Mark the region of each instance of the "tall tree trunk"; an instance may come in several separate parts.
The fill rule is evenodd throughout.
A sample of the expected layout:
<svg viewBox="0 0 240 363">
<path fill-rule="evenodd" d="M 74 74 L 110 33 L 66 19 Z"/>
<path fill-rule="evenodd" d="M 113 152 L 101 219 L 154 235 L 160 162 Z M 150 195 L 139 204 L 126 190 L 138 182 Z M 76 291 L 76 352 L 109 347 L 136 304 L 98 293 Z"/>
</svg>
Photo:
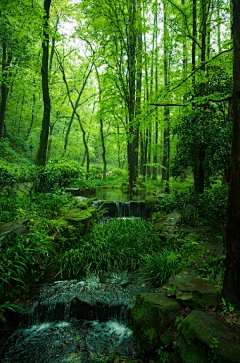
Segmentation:
<svg viewBox="0 0 240 363">
<path fill-rule="evenodd" d="M 43 27 L 42 58 L 42 66 L 41 70 L 42 76 L 42 91 L 43 95 L 44 111 L 40 139 L 40 144 L 37 155 L 36 160 L 37 165 L 46 165 L 46 157 L 48 140 L 49 132 L 50 119 L 51 105 L 49 91 L 48 71 L 49 55 L 49 17 L 51 2 L 51 0 L 44 0 L 44 8 Z"/>
<path fill-rule="evenodd" d="M 169 108 L 166 106 L 164 106 L 164 142 L 163 140 L 164 148 L 163 162 L 162 179 L 165 183 L 166 182 L 165 192 L 170 194 L 169 181 L 169 173 L 170 151 L 170 129 L 169 125 L 170 121 Z M 169 86 L 169 68 L 168 57 L 169 59 L 168 48 L 169 48 L 168 43 L 169 40 L 168 37 L 167 23 L 166 6 L 164 2 L 164 86 L 167 87 Z"/>
<path fill-rule="evenodd" d="M 136 72 L 136 110 L 135 114 L 137 122 L 137 129 L 138 127 L 137 136 L 138 140 L 137 142 L 140 152 L 141 157 L 140 158 L 140 163 L 139 168 L 141 173 L 142 168 L 141 164 L 142 160 L 141 150 L 142 136 L 142 132 L 140 135 L 139 125 L 141 124 L 140 120 L 141 116 L 141 107 L 142 85 L 142 52 L 143 48 L 142 33 L 142 21 L 141 6 L 141 2 L 142 1 L 138 0 L 137 5 L 137 13 L 138 21 L 137 21 L 139 25 L 137 36 L 137 41 Z M 136 163 L 138 159 L 138 156 L 136 156 Z M 139 144 L 139 138 L 140 140 L 140 147 Z"/>
<path fill-rule="evenodd" d="M 158 108 L 156 108 L 155 113 L 155 132 L 154 145 L 153 164 L 154 164 L 152 172 L 152 179 L 155 180 L 157 179 L 157 172 L 158 166 L 157 168 L 158 156 Z M 158 21 L 157 17 L 158 11 L 158 2 L 156 2 L 155 21 L 155 91 L 157 95 L 158 89 L 158 47 L 157 49 L 158 43 Z"/>
<path fill-rule="evenodd" d="M 34 121 L 35 103 L 36 105 L 36 96 L 34 92 L 32 100 L 32 107 L 31 118 L 30 125 L 27 132 L 27 136 L 26 139 L 28 140 L 29 137 L 31 132 Z"/>
<path fill-rule="evenodd" d="M 136 0 L 130 0 L 128 9 L 129 11 L 129 26 L 128 31 L 129 35 L 128 42 L 128 81 L 129 94 L 128 99 L 128 114 L 129 118 L 128 141 L 128 158 L 129 180 L 129 194 L 132 195 L 133 193 L 133 188 L 137 180 L 138 160 L 138 134 L 139 128 L 135 119 L 135 92 L 136 72 Z"/>
<path fill-rule="evenodd" d="M 95 64 L 95 67 L 97 78 L 99 93 L 99 109 L 100 117 L 99 121 L 100 123 L 100 130 L 101 142 L 102 150 L 103 168 L 103 180 L 106 180 L 107 163 L 106 158 L 106 150 L 104 138 L 103 126 L 102 109 L 102 91 L 100 81 L 99 73 L 97 68 Z"/>
<path fill-rule="evenodd" d="M 223 295 L 227 300 L 229 302 L 240 308 L 240 224 L 240 210 L 239 206 L 240 194 L 240 110 L 239 106 L 240 100 L 240 21 L 240 4 L 239 0 L 233 0 L 233 46 L 234 50 L 233 55 L 233 129 L 232 152 L 232 163 L 230 184 L 228 202 L 227 226 L 226 231 L 227 250 L 226 267 L 223 288 Z"/>
<path fill-rule="evenodd" d="M 0 142 L 3 135 L 4 124 L 5 120 L 5 115 L 7 102 L 8 92 L 9 90 L 7 84 L 7 72 L 12 60 L 12 54 L 10 51 L 7 55 L 7 44 L 5 40 L 3 40 L 2 49 L 2 76 L 1 91 L 1 95 L 0 116 Z"/>
<path fill-rule="evenodd" d="M 200 139 L 198 153 L 197 171 L 195 177 L 195 188 L 197 193 L 202 194 L 204 191 L 204 182 L 205 176 L 204 163 L 206 150 L 205 152 L 205 146 L 204 142 Z M 201 54 L 201 61 L 202 65 L 201 69 L 204 73 L 205 72 L 206 50 L 207 24 L 207 20 L 206 1 L 205 0 L 201 0 L 202 22 L 202 27 Z M 205 82 L 201 82 L 200 87 L 200 95 L 202 98 L 205 94 Z M 202 131 L 203 133 L 204 125 L 204 121 L 202 121 Z M 202 110 L 203 115 L 205 107 L 203 105 Z"/>
</svg>

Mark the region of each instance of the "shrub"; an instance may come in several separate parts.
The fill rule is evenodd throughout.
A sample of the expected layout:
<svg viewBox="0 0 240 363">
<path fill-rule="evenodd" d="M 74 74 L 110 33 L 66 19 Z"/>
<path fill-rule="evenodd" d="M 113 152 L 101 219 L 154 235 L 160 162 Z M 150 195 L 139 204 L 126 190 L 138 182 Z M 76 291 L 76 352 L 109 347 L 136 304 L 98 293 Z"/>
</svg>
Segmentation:
<svg viewBox="0 0 240 363">
<path fill-rule="evenodd" d="M 34 189 L 36 193 L 48 192 L 52 192 L 54 190 L 68 186 L 69 186 L 76 180 L 83 177 L 83 172 L 82 168 L 74 166 L 67 162 L 52 162 L 44 166 L 36 167 L 35 172 L 33 176 L 34 185 Z"/>
<path fill-rule="evenodd" d="M 120 269 L 126 269 L 133 270 L 140 266 L 142 260 L 141 253 L 146 253 L 150 251 L 158 251 L 159 247 L 159 241 L 152 230 L 151 224 L 141 220 L 125 220 L 117 219 L 104 224 L 99 224 L 94 226 L 87 241 L 80 240 L 78 248 L 67 251 L 60 257 L 60 268 L 62 276 L 72 277 L 76 277 L 82 273 L 106 271 L 112 271 Z"/>
<path fill-rule="evenodd" d="M 149 275 L 148 280 L 151 280 L 154 284 L 159 285 L 163 285 L 169 278 L 177 267 L 181 259 L 181 255 L 177 251 L 169 250 L 166 248 L 159 252 L 153 254 L 149 254 L 142 255 L 144 262 L 142 269 Z"/>
</svg>

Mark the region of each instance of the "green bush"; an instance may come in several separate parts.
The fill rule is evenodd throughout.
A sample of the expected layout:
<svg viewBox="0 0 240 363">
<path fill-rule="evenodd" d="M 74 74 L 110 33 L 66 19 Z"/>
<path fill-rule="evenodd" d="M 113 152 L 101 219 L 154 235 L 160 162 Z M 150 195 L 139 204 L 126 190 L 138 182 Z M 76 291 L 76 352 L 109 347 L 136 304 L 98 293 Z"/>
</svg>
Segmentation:
<svg viewBox="0 0 240 363">
<path fill-rule="evenodd" d="M 144 262 L 142 267 L 143 271 L 149 275 L 148 280 L 151 280 L 154 284 L 159 285 L 163 285 L 169 278 L 177 267 L 179 263 L 182 256 L 176 251 L 170 250 L 165 248 L 160 252 L 150 254 L 146 254 L 142 255 Z"/>
<path fill-rule="evenodd" d="M 23 238 L 15 235 L 10 235 L 0 238 L 0 250 L 1 248 L 0 263 L 1 272 L 0 277 L 0 302 L 6 299 L 11 298 L 16 294 L 20 294 L 22 291 L 27 290 L 29 279 L 34 278 L 35 273 L 39 274 L 40 270 L 45 268 L 51 256 L 56 252 L 52 237 L 48 236 L 43 225 L 41 225 L 41 229 L 36 228 L 36 226 L 31 226 L 27 238 Z"/>
<path fill-rule="evenodd" d="M 53 190 L 60 189 L 64 187 L 69 186 L 77 180 L 84 177 L 83 169 L 81 167 L 77 167 L 67 162 L 59 161 L 61 162 L 53 162 L 49 163 L 45 166 L 36 167 L 34 174 L 33 173 L 34 191 L 37 193 L 48 192 L 52 192 Z"/>
<path fill-rule="evenodd" d="M 60 268 L 62 276 L 71 277 L 76 277 L 81 274 L 85 274 L 89 272 L 111 271 L 123 269 L 133 270 L 139 267 L 142 261 L 141 254 L 151 251 L 158 251 L 160 247 L 159 241 L 157 237 L 153 232 L 151 224 L 142 220 L 125 220 L 117 219 L 104 224 L 98 224 L 94 226 L 87 241 L 80 240 L 78 248 L 67 251 L 60 257 Z"/>
</svg>

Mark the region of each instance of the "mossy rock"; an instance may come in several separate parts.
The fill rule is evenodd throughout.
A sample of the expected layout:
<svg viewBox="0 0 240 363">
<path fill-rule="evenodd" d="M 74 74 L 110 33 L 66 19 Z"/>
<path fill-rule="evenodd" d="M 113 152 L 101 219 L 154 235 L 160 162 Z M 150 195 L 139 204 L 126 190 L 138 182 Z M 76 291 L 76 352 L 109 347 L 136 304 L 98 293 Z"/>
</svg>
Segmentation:
<svg viewBox="0 0 240 363">
<path fill-rule="evenodd" d="M 135 339 L 136 339 L 138 351 L 144 355 L 153 351 L 159 346 L 160 342 L 160 337 L 175 320 L 179 313 L 180 307 L 178 303 L 168 298 L 162 293 L 143 293 L 138 295 L 134 306 L 131 313 L 131 325 Z"/>
<path fill-rule="evenodd" d="M 86 233 L 89 231 L 90 227 L 92 221 L 96 215 L 97 212 L 95 208 L 91 207 L 84 210 L 78 209 L 78 208 L 67 210 L 62 210 L 61 217 L 61 218 L 65 220 L 71 225 L 77 229 L 81 234 Z"/>
<path fill-rule="evenodd" d="M 166 294 L 166 295 L 171 297 L 175 295 L 177 300 L 184 306 L 188 306 L 193 309 L 214 307 L 218 305 L 218 294 L 215 287 L 207 282 L 203 279 L 194 277 L 193 272 L 183 271 L 180 273 L 170 278 L 169 283 L 170 287 Z"/>
<path fill-rule="evenodd" d="M 205 312 L 197 310 L 193 310 L 183 321 L 174 342 L 175 350 L 180 356 L 183 362 L 184 363 L 205 363 L 209 362 L 228 363 L 240 363 L 240 332 L 227 325 L 215 317 Z"/>
</svg>

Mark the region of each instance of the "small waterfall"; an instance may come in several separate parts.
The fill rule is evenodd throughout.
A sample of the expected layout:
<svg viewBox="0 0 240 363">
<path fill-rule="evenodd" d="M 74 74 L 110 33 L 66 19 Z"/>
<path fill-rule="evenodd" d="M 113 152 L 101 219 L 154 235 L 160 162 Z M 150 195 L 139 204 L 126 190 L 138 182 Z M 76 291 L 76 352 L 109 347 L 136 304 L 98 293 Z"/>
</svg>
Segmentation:
<svg viewBox="0 0 240 363">
<path fill-rule="evenodd" d="M 31 291 L 31 296 L 22 303 L 22 310 L 18 310 L 18 321 L 21 328 L 15 330 L 6 343 L 3 349 L 4 355 L 0 357 L 0 362 L 29 363 L 96 363 L 114 351 L 117 351 L 120 357 L 127 357 L 133 360 L 135 349 L 135 345 L 132 333 L 128 326 L 129 315 L 137 293 L 142 292 L 157 292 L 149 285 L 143 284 L 140 275 L 130 275 L 125 271 L 120 274 L 113 274 L 105 277 L 105 282 L 100 282 L 99 278 L 95 277 L 80 281 L 75 280 L 65 281 L 56 281 L 55 283 L 38 285 Z"/>
<path fill-rule="evenodd" d="M 93 201 L 92 206 L 96 208 L 101 208 L 106 210 L 106 215 L 111 218 L 126 217 L 126 218 L 131 217 L 148 218 L 149 216 L 149 211 L 146 207 L 145 201 L 109 201 L 99 200 L 97 201 Z"/>
</svg>

